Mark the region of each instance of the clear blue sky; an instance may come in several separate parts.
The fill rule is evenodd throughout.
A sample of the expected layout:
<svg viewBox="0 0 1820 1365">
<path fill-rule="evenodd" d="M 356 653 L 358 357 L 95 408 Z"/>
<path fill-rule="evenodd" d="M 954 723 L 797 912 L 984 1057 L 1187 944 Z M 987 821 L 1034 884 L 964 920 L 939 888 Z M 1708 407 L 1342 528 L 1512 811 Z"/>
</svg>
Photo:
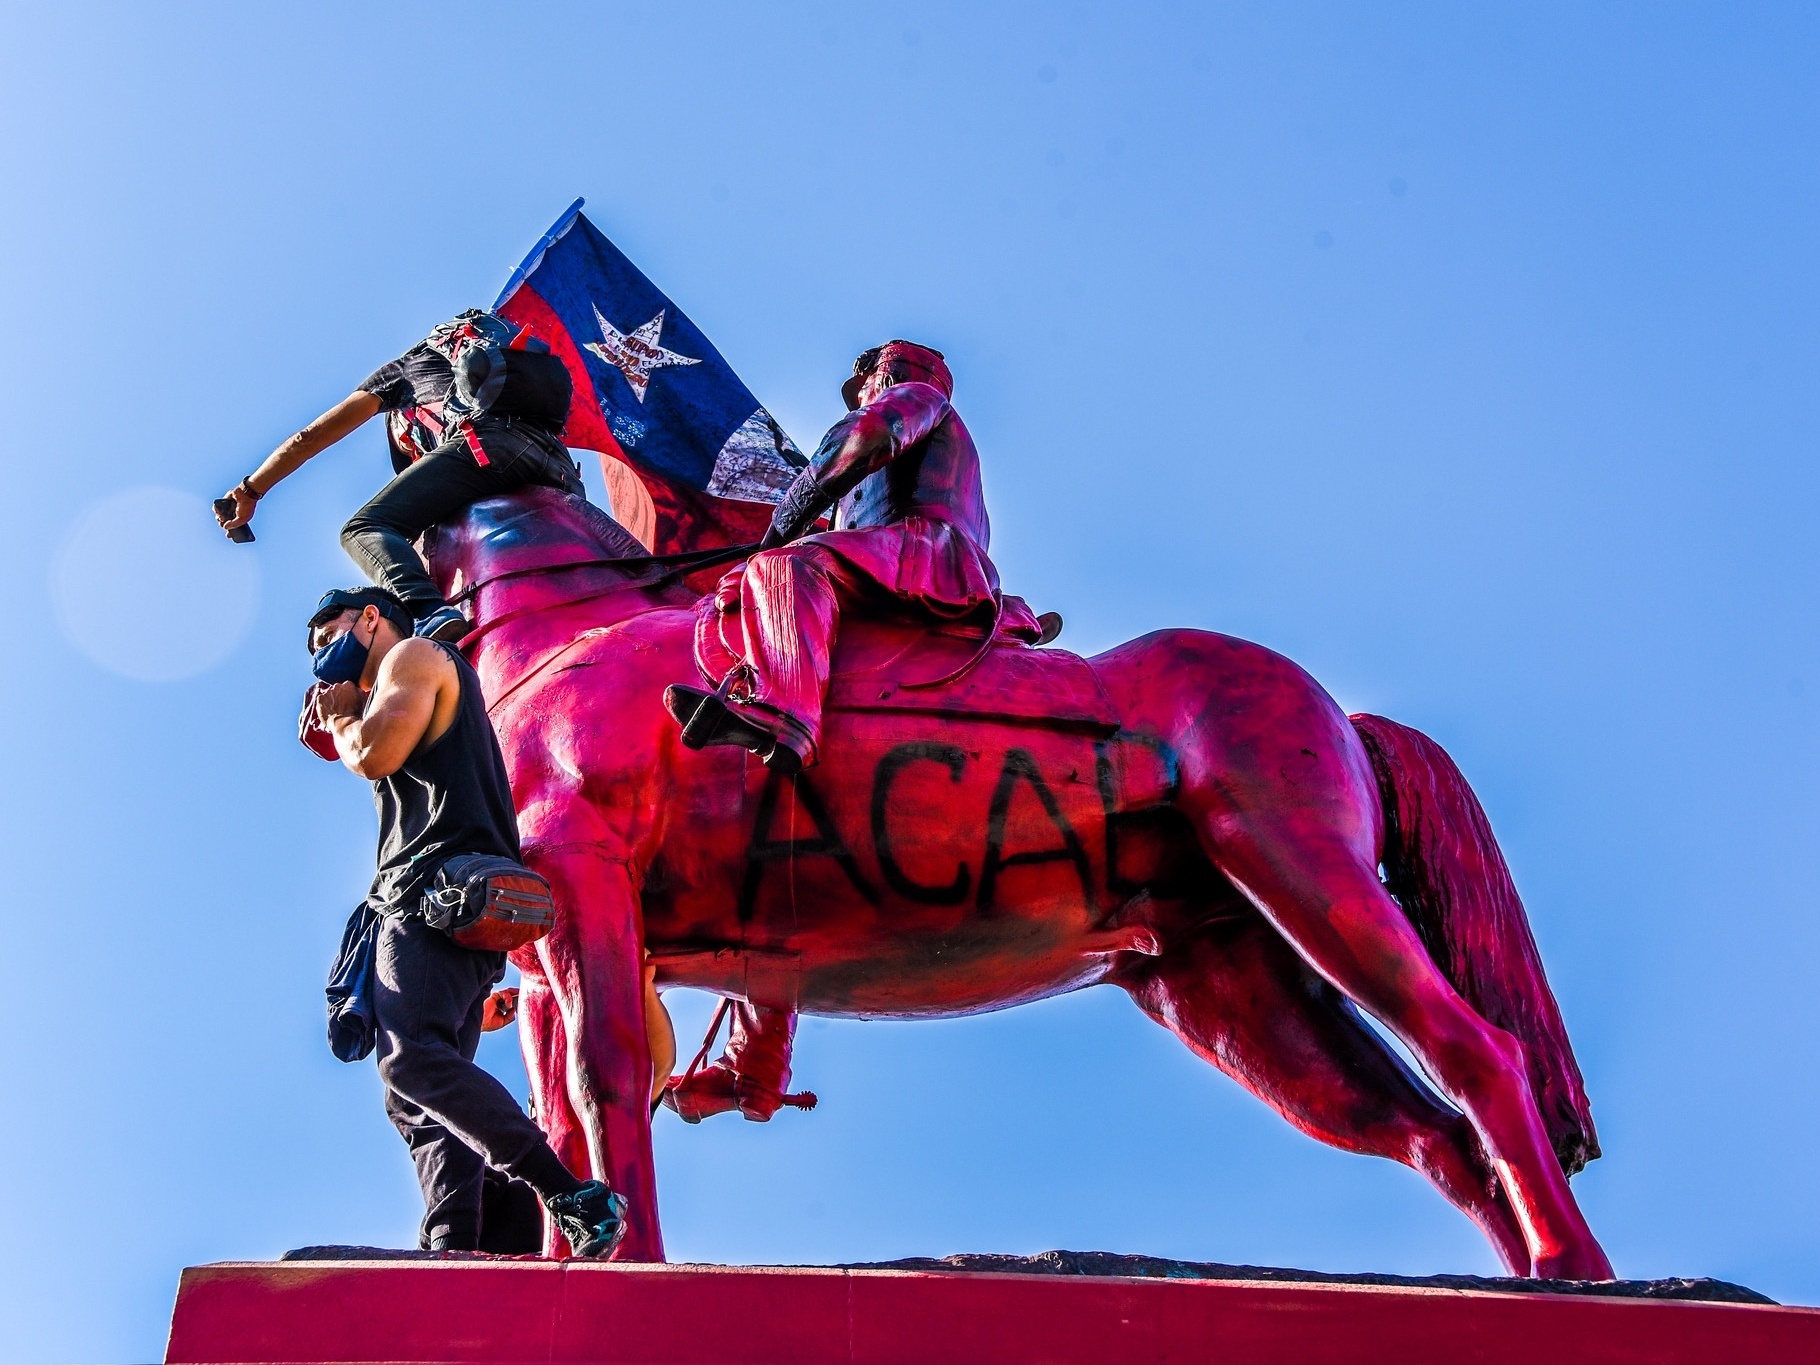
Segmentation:
<svg viewBox="0 0 1820 1365">
<path fill-rule="evenodd" d="M 1348 708 L 1380 710 L 1434 734 L 1476 782 L 1524 892 L 1587 1076 L 1607 1155 L 1576 1186 L 1622 1274 L 1729 1276 L 1791 1301 L 1820 1302 L 1816 913 L 1820 668 L 1815 646 L 1820 16 L 1804 5 L 580 5 L 47 6 L 0 7 L 0 253 L 9 312 L 0 443 L 13 520 L 1 548 L 11 630 L 0 737 L 14 973 L 0 1185 L 0 1358 L 108 1363 L 157 1357 L 180 1267 L 325 1241 L 408 1244 L 419 1197 L 370 1068 L 336 1064 L 322 1041 L 323 968 L 371 869 L 372 813 L 362 784 L 296 746 L 301 618 L 322 587 L 354 579 L 334 532 L 385 474 L 378 432 L 362 432 L 269 500 L 252 550 L 222 546 L 189 514 L 432 323 L 492 295 L 545 225 L 579 193 L 596 222 L 688 311 L 803 445 L 839 413 L 836 385 L 862 346 L 904 334 L 945 349 L 986 462 L 997 558 L 1008 587 L 1069 618 L 1065 643 L 1087 654 L 1164 624 L 1218 628 L 1267 643 L 1306 665 Z M 658 1122 L 663 1212 L 676 1259 L 807 1262 L 1065 1246 L 1334 1269 L 1492 1271 L 1479 1236 L 1413 1174 L 1304 1139 L 1106 989 L 998 1016 L 926 1025 L 807 1022 L 797 1072 L 824 1105 L 769 1124 Z M 674 997 L 683 1037 L 698 1036 L 706 1004 Z M 499 1036 L 484 1057 L 514 1074 L 515 1043 Z"/>
</svg>

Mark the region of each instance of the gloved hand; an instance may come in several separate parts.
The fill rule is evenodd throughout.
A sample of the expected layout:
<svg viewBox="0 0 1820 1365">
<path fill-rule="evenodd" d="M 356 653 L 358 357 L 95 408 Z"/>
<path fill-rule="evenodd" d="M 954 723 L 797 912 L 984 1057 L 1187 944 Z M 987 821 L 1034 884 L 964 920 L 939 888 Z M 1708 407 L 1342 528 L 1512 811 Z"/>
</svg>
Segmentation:
<svg viewBox="0 0 1820 1365">
<path fill-rule="evenodd" d="M 833 497 L 821 487 L 814 467 L 801 472 L 776 507 L 770 523 L 760 543 L 760 550 L 775 548 L 788 543 L 809 530 L 818 519 L 825 508 L 832 503 Z"/>
</svg>

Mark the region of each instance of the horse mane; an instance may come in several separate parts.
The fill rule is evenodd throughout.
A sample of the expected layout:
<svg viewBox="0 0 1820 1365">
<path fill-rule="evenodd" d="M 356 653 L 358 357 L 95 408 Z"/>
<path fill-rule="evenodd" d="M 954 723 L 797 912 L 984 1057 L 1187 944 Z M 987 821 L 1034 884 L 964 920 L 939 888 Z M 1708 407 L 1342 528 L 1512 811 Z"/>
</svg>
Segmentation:
<svg viewBox="0 0 1820 1365">
<path fill-rule="evenodd" d="M 650 551 L 607 512 L 584 498 L 562 493 L 563 498 L 571 505 L 570 509 L 599 544 L 607 558 L 633 558 L 647 555 Z"/>
</svg>

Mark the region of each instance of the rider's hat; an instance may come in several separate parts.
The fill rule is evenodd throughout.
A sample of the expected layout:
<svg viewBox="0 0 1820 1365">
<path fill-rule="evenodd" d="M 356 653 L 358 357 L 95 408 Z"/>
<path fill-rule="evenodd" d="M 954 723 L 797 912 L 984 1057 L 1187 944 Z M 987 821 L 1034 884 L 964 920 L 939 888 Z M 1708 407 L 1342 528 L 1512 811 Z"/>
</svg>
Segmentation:
<svg viewBox="0 0 1820 1365">
<path fill-rule="evenodd" d="M 863 352 L 855 361 L 853 376 L 842 385 L 841 393 L 848 409 L 855 410 L 859 407 L 858 395 L 867 378 L 881 365 L 892 369 L 900 382 L 922 382 L 931 384 L 951 399 L 953 391 L 952 377 L 941 352 L 900 338 Z"/>
</svg>

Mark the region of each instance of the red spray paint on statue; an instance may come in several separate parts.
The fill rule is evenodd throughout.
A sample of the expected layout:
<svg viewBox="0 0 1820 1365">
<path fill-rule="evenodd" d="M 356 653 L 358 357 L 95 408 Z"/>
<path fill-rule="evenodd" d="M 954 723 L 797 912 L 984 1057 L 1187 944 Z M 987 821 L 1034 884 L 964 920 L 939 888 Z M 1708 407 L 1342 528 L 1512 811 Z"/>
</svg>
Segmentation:
<svg viewBox="0 0 1820 1365">
<path fill-rule="evenodd" d="M 695 678 L 696 599 L 648 571 L 597 562 L 639 551 L 599 510 L 546 489 L 489 502 L 427 538 L 430 565 L 446 593 L 471 596 L 478 629 L 470 641 L 511 771 L 528 858 L 557 888 L 558 927 L 519 960 L 527 975 L 520 1023 L 540 1121 L 572 1167 L 608 1180 L 632 1200 L 624 1259 L 662 1258 L 650 1148 L 642 963 L 649 952 L 662 982 L 702 987 L 775 1012 L 918 1018 L 994 1009 L 1106 981 L 1313 1137 L 1412 1164 L 1482 1228 L 1513 1272 L 1593 1279 L 1611 1274 L 1565 1180 L 1598 1150 L 1578 1072 L 1515 892 L 1471 790 L 1437 745 L 1387 719 L 1346 717 L 1308 674 L 1266 648 L 1204 631 L 1160 631 L 1090 660 L 1004 638 L 987 650 L 965 624 L 842 621 L 814 769 L 782 778 L 739 749 L 686 750 L 660 699 L 666 687 Z M 1359 1018 L 1361 1007 L 1398 1034 L 1442 1092 L 1419 1083 Z"/>
</svg>

